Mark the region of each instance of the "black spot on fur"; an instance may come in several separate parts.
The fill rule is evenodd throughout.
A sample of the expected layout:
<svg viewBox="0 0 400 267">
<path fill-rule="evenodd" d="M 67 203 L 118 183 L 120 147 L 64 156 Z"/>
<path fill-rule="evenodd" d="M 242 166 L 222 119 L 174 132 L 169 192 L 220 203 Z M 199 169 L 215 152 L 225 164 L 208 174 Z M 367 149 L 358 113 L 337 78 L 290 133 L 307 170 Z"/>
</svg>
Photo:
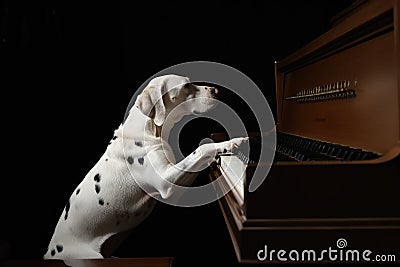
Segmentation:
<svg viewBox="0 0 400 267">
<path fill-rule="evenodd" d="M 106 158 L 105 161 L 108 161 L 108 158 Z"/>
<path fill-rule="evenodd" d="M 140 165 L 143 165 L 144 163 L 144 159 L 145 158 L 142 157 L 138 158 L 138 161 Z"/>
<path fill-rule="evenodd" d="M 76 191 L 76 195 L 78 195 L 80 193 L 80 189 L 77 189 Z"/>
<path fill-rule="evenodd" d="M 51 251 L 51 256 L 54 256 L 55 254 L 55 250 L 53 248 Z"/>
<path fill-rule="evenodd" d="M 194 152 L 191 154 L 195 155 L 196 153 L 196 151 L 192 151 Z"/>
<path fill-rule="evenodd" d="M 69 199 L 65 207 L 65 214 L 64 218 L 66 221 L 68 217 L 68 213 L 70 208 L 70 199 Z"/>
<path fill-rule="evenodd" d="M 140 141 L 135 141 L 135 145 L 139 147 L 142 147 L 143 145 L 144 144 Z"/>
<path fill-rule="evenodd" d="M 112 140 L 113 140 L 117 139 L 117 136 L 113 136 Z"/>
<path fill-rule="evenodd" d="M 100 185 L 98 184 L 95 185 L 95 190 L 98 195 L 100 191 Z"/>
<path fill-rule="evenodd" d="M 94 177 L 94 179 L 96 182 L 100 182 L 100 178 L 101 180 L 100 175 L 100 174 L 97 173 Z"/>
<path fill-rule="evenodd" d="M 111 141 L 107 144 L 110 145 L 112 142 Z"/>
<path fill-rule="evenodd" d="M 59 251 L 59 253 L 63 251 L 63 246 L 61 245 L 56 245 L 56 249 L 58 253 Z"/>
<path fill-rule="evenodd" d="M 106 205 L 109 205 L 111 203 L 107 202 Z"/>
<path fill-rule="evenodd" d="M 104 204 L 104 200 L 100 198 L 98 202 L 99 204 L 99 205 L 103 206 Z"/>
<path fill-rule="evenodd" d="M 223 153 L 226 153 L 227 151 L 227 149 L 225 149 L 224 148 Z"/>
<path fill-rule="evenodd" d="M 134 159 L 130 156 L 128 156 L 127 160 L 130 165 L 132 165 L 134 163 Z"/>
</svg>

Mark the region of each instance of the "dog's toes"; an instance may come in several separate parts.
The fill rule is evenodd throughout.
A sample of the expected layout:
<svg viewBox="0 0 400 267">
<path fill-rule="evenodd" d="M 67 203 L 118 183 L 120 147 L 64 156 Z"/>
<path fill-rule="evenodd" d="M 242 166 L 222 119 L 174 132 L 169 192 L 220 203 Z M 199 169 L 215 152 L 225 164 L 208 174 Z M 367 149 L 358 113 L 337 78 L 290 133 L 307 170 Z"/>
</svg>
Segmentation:
<svg viewBox="0 0 400 267">
<path fill-rule="evenodd" d="M 237 148 L 238 147 L 243 143 L 247 141 L 248 141 L 249 138 L 247 137 L 238 137 L 240 138 L 235 138 L 231 139 L 231 143 L 232 142 L 234 148 Z"/>
</svg>

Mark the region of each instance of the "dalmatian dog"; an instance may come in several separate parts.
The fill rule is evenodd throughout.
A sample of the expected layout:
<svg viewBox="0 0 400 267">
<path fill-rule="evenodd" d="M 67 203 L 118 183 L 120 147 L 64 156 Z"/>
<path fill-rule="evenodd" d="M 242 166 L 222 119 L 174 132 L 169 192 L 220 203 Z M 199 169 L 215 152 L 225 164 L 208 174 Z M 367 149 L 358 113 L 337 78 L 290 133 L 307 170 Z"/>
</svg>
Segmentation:
<svg viewBox="0 0 400 267">
<path fill-rule="evenodd" d="M 203 113 L 215 107 L 218 89 L 206 86 L 199 86 L 192 84 L 189 78 L 171 74 L 153 78 L 137 97 L 124 122 L 114 131 L 114 135 L 101 158 L 87 174 L 71 195 L 59 219 L 43 259 L 89 259 L 110 257 L 123 240 L 127 237 L 127 233 L 138 225 L 149 215 L 157 201 L 153 196 L 158 195 L 162 198 L 166 199 L 174 196 L 174 185 L 190 186 L 196 177 L 198 170 L 212 163 L 218 153 L 230 151 L 245 141 L 248 137 L 234 138 L 228 141 L 217 143 L 209 143 L 201 145 L 187 157 L 176 163 L 167 142 L 169 132 L 172 126 L 186 115 L 194 113 Z"/>
</svg>

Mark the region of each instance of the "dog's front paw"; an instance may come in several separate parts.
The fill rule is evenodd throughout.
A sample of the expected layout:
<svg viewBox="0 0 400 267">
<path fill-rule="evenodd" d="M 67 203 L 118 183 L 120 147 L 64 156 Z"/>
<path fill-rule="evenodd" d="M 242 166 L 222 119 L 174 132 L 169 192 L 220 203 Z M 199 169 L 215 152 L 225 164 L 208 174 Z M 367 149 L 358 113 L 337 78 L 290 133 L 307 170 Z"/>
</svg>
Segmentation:
<svg viewBox="0 0 400 267">
<path fill-rule="evenodd" d="M 225 153 L 226 152 L 232 152 L 239 147 L 244 143 L 248 141 L 249 138 L 247 137 L 237 137 L 239 138 L 234 138 L 228 141 L 222 143 L 222 145 L 219 152 Z"/>
<path fill-rule="evenodd" d="M 232 142 L 233 148 L 237 148 L 242 144 L 248 141 L 250 139 L 247 137 L 241 137 L 237 138 L 234 138 L 230 140 L 231 144 Z"/>
</svg>

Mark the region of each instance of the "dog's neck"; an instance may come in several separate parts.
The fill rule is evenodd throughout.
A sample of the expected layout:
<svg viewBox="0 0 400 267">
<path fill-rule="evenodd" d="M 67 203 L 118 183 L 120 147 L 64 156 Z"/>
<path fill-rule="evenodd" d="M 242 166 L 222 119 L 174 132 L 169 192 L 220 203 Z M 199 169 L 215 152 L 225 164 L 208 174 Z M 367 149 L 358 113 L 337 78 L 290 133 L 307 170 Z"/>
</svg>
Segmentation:
<svg viewBox="0 0 400 267">
<path fill-rule="evenodd" d="M 162 141 L 168 142 L 169 134 L 175 122 L 174 118 L 171 121 L 170 119 L 168 125 L 158 126 L 155 124 L 153 119 L 145 115 L 137 106 L 133 106 L 130 111 L 124 123 L 117 129 L 116 134 L 117 136 L 131 139 L 148 141 L 152 141 L 158 143 Z M 182 118 L 177 118 L 175 119 L 180 120 Z"/>
<path fill-rule="evenodd" d="M 174 125 L 182 119 L 185 114 L 180 114 L 172 112 L 167 109 L 166 116 L 167 118 L 163 126 L 158 126 L 155 124 L 153 119 L 143 113 L 135 104 L 131 109 L 125 121 L 119 128 L 115 133 L 121 137 L 140 140 L 148 139 L 157 143 L 163 141 L 168 143 L 169 135 Z"/>
<path fill-rule="evenodd" d="M 134 105 L 130 110 L 128 115 L 124 123 L 120 125 L 120 126 L 116 131 L 116 135 L 123 138 L 139 140 L 146 141 L 151 141 L 157 143 L 161 142 L 161 138 L 159 136 L 160 129 L 157 129 L 157 127 L 154 123 L 153 119 L 143 114 L 139 108 Z"/>
</svg>

